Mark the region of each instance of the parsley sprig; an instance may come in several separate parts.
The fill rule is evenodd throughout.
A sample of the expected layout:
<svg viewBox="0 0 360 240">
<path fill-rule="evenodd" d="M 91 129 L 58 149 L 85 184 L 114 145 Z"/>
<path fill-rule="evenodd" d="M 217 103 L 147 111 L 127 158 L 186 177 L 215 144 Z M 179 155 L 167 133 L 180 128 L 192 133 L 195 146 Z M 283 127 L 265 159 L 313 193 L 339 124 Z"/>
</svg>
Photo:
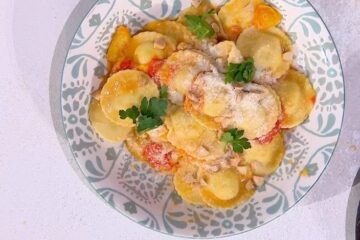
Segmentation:
<svg viewBox="0 0 360 240">
<path fill-rule="evenodd" d="M 197 38 L 201 40 L 207 38 L 211 38 L 215 33 L 215 32 L 211 25 L 206 21 L 208 17 L 215 13 L 215 9 L 213 9 L 202 15 L 198 16 L 199 15 L 185 15 L 185 23 L 189 30 L 197 36 Z"/>
<path fill-rule="evenodd" d="M 154 97 L 150 98 L 144 97 L 141 102 L 140 109 L 138 107 L 134 106 L 125 110 L 120 110 L 119 113 L 120 118 L 122 119 L 131 118 L 136 125 L 136 131 L 139 133 L 143 133 L 150 130 L 154 129 L 162 125 L 163 121 L 161 117 L 165 116 L 166 114 L 168 103 L 167 99 L 168 91 L 166 85 L 160 88 L 160 98 Z"/>
<path fill-rule="evenodd" d="M 251 145 L 248 139 L 244 137 L 243 136 L 244 132 L 243 130 L 239 130 L 235 128 L 227 130 L 222 136 L 221 135 L 220 141 L 227 143 L 225 144 L 230 144 L 232 147 L 234 152 L 241 153 L 243 153 L 244 150 L 247 149 L 251 148 Z"/>
<path fill-rule="evenodd" d="M 252 58 L 248 58 L 243 62 L 239 64 L 230 63 L 228 66 L 227 71 L 225 78 L 225 83 L 237 82 L 240 83 L 248 83 L 252 81 L 255 75 L 256 67 L 255 69 L 254 61 Z"/>
</svg>

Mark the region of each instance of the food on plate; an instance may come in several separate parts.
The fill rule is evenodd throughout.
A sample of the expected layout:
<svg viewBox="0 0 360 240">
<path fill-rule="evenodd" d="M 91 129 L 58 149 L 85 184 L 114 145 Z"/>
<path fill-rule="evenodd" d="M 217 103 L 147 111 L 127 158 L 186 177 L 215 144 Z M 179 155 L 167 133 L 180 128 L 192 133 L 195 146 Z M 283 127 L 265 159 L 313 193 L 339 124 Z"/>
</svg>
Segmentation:
<svg viewBox="0 0 360 240">
<path fill-rule="evenodd" d="M 108 71 L 99 89 L 92 94 L 93 98 L 89 110 L 89 119 L 97 135 L 107 141 L 118 143 L 124 142 L 127 149 L 134 158 L 148 163 L 150 167 L 173 176 L 173 183 L 176 191 L 187 202 L 197 205 L 204 205 L 215 208 L 232 208 L 249 200 L 259 187 L 265 184 L 269 176 L 277 170 L 284 157 L 286 144 L 283 134 L 287 129 L 296 127 L 305 121 L 312 111 L 316 98 L 316 93 L 309 79 L 299 71 L 293 68 L 293 44 L 289 37 L 279 26 L 283 16 L 275 7 L 261 0 L 231 0 L 222 6 L 215 7 L 207 0 L 193 0 L 191 6 L 180 13 L 177 19 L 156 20 L 148 23 L 138 32 L 132 35 L 127 26 L 118 26 L 115 30 L 106 55 Z"/>
</svg>

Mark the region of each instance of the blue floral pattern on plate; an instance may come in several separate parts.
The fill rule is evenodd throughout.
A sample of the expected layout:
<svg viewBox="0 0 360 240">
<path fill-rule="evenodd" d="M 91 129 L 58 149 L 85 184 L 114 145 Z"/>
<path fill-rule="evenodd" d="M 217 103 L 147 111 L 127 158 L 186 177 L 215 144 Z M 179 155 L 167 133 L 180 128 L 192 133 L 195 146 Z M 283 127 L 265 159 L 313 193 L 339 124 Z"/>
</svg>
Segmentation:
<svg viewBox="0 0 360 240">
<path fill-rule="evenodd" d="M 341 64 L 333 41 L 326 27 L 317 13 L 306 0 L 271 0 L 270 2 L 279 8 L 285 18 L 281 26 L 288 31 L 297 48 L 295 66 L 308 74 L 318 93 L 315 109 L 307 121 L 301 126 L 287 133 L 287 151 L 281 165 L 264 186 L 245 204 L 229 210 L 220 210 L 191 205 L 183 201 L 173 189 L 170 177 L 156 172 L 145 164 L 135 160 L 122 145 L 106 143 L 92 130 L 87 116 L 91 92 L 98 87 L 102 76 L 106 72 L 105 53 L 115 27 L 120 24 L 128 25 L 134 33 L 150 20 L 176 16 L 180 10 L 188 6 L 191 1 L 170 0 L 99 0 L 82 22 L 71 43 L 64 66 L 61 93 L 61 105 L 65 131 L 72 152 L 86 179 L 101 197 L 111 206 L 134 221 L 146 227 L 172 235 L 199 238 L 207 238 L 232 235 L 251 230 L 283 214 L 306 194 L 315 183 L 327 165 L 334 150 L 341 128 L 344 104 L 344 85 Z M 223 4 L 227 0 L 216 0 L 215 4 Z"/>
</svg>

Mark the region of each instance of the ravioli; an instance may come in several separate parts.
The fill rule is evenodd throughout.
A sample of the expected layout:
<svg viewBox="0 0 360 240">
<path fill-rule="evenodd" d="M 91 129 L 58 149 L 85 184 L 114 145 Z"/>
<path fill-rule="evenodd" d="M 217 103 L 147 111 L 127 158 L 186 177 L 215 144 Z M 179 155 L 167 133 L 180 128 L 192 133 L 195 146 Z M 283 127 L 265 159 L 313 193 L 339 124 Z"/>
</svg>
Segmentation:
<svg viewBox="0 0 360 240">
<path fill-rule="evenodd" d="M 291 69 L 284 78 L 279 80 L 279 81 L 274 87 L 275 91 L 279 96 L 284 109 L 285 114 L 285 118 L 281 123 L 281 128 L 292 128 L 297 126 L 307 119 L 313 108 L 316 100 L 316 93 L 312 85 L 307 77 L 301 73 L 295 70 Z"/>
<path fill-rule="evenodd" d="M 173 53 L 176 49 L 176 42 L 171 38 L 165 35 L 155 32 L 142 32 L 132 37 L 130 41 L 127 51 L 127 53 L 137 64 L 141 65 L 145 65 L 150 63 L 152 59 L 163 59 L 167 57 Z M 156 47 L 157 40 L 161 42 L 162 46 Z"/>
<path fill-rule="evenodd" d="M 129 43 L 131 38 L 130 32 L 128 28 L 124 26 L 119 26 L 114 33 L 108 49 L 107 54 L 108 67 L 110 70 L 112 66 L 115 62 L 124 60 L 126 55 L 125 50 Z"/>
<path fill-rule="evenodd" d="M 168 136 L 167 137 L 169 142 L 177 148 L 181 149 L 191 156 L 197 159 L 201 159 L 209 161 L 217 159 L 223 156 L 225 152 L 225 147 L 224 143 L 220 142 L 217 132 L 209 129 L 203 126 L 196 121 L 190 114 L 185 112 L 182 107 L 180 108 L 172 114 L 166 118 L 165 123 L 169 130 Z"/>
<path fill-rule="evenodd" d="M 256 175 L 265 176 L 272 174 L 279 166 L 284 156 L 285 150 L 284 138 L 280 132 L 275 136 L 274 136 L 271 142 L 267 144 L 261 144 L 256 141 L 251 141 L 251 148 L 246 150 L 243 155 L 245 162 L 250 163 L 256 161 L 262 163 L 263 167 L 257 169 Z"/>
<path fill-rule="evenodd" d="M 127 149 L 131 154 L 131 155 L 135 157 L 135 159 L 143 161 L 146 161 L 144 154 L 144 149 L 146 145 L 150 143 L 150 141 L 148 138 L 144 137 L 140 137 L 133 133 L 125 140 L 125 144 Z"/>
<path fill-rule="evenodd" d="M 125 140 L 129 135 L 129 133 L 134 129 L 131 127 L 124 127 L 116 124 L 112 122 L 108 119 L 105 116 L 101 108 L 100 102 L 93 98 L 90 104 L 89 115 L 89 119 L 91 123 L 92 126 L 99 135 L 102 138 L 108 141 L 113 142 L 121 142 Z"/>
<path fill-rule="evenodd" d="M 259 4 L 263 2 L 262 0 L 231 0 L 225 4 L 220 10 L 218 14 L 223 26 L 225 32 L 228 38 L 232 40 L 236 40 L 236 39 L 243 30 L 251 26 L 254 17 L 255 7 Z"/>
<path fill-rule="evenodd" d="M 178 44 L 182 42 L 184 42 L 193 44 L 198 41 L 197 40 L 191 33 L 188 29 L 187 27 L 180 23 L 175 21 L 163 20 L 157 20 L 150 22 L 144 26 L 144 30 L 149 31 L 156 32 L 167 36 L 171 38 Z"/>
<path fill-rule="evenodd" d="M 193 107 L 201 113 L 214 118 L 222 116 L 228 112 L 231 105 L 232 98 L 234 98 L 233 93 L 234 91 L 232 85 L 225 84 L 224 79 L 224 75 L 216 73 L 210 72 L 199 74 L 193 83 L 190 91 L 188 95 L 189 99 L 193 99 Z"/>
<path fill-rule="evenodd" d="M 203 176 L 207 185 L 201 188 L 200 193 L 203 201 L 210 206 L 216 208 L 230 208 L 244 202 L 250 198 L 254 194 L 254 190 L 247 190 L 245 187 L 245 183 L 241 181 L 240 177 L 236 170 L 232 169 L 225 169 L 215 173 L 207 173 Z"/>
<path fill-rule="evenodd" d="M 134 126 L 133 122 L 129 119 L 120 119 L 119 114 L 119 110 L 125 110 L 134 106 L 140 106 L 141 101 L 143 97 L 151 98 L 159 95 L 159 91 L 157 86 L 150 77 L 146 74 L 142 72 L 135 70 L 125 70 L 117 73 L 111 76 L 106 83 L 103 88 L 101 92 L 100 101 L 102 109 L 106 117 L 111 121 L 116 124 L 120 125 L 124 127 L 130 127 Z"/>
<path fill-rule="evenodd" d="M 253 27 L 243 31 L 240 35 L 236 43 L 241 52 L 244 57 L 253 57 L 256 68 L 260 71 L 270 71 L 272 76 L 276 78 L 279 78 L 285 74 L 290 67 L 291 62 L 284 60 L 283 55 L 283 48 L 289 49 L 287 41 L 280 34 L 277 30 L 272 30 L 272 32 L 268 32 L 267 30 L 259 30 Z"/>
<path fill-rule="evenodd" d="M 238 95 L 235 110 L 231 117 L 223 119 L 223 126 L 229 128 L 233 127 L 244 130 L 245 136 L 249 139 L 254 139 L 265 135 L 273 129 L 281 114 L 281 102 L 274 90 L 269 87 L 256 84 L 246 84 L 241 90 L 237 92 Z"/>
<path fill-rule="evenodd" d="M 217 130 L 221 129 L 221 124 L 217 122 L 211 117 L 201 113 L 197 110 L 194 107 L 191 100 L 188 98 L 186 98 L 184 103 L 184 107 L 185 111 L 186 111 L 191 114 L 191 115 L 198 123 L 207 128 L 213 130 Z"/>
<path fill-rule="evenodd" d="M 243 203 L 252 197 L 258 187 L 263 185 L 267 177 L 275 172 L 284 157 L 285 145 L 282 129 L 295 127 L 303 122 L 310 114 L 316 100 L 316 92 L 306 76 L 291 68 L 293 61 L 293 44 L 287 33 L 278 27 L 282 19 L 281 13 L 273 6 L 261 0 L 227 0 L 223 6 L 213 6 L 210 0 L 193 0 L 191 6 L 179 13 L 178 19 L 163 19 L 149 22 L 138 32 L 132 35 L 126 26 L 119 26 L 113 35 L 106 55 L 108 72 L 98 90 L 94 93 L 89 110 L 89 119 L 95 132 L 102 138 L 108 141 L 119 143 L 124 141 L 127 149 L 136 159 L 146 162 L 154 169 L 173 176 L 173 184 L 178 194 L 188 203 L 216 208 L 231 208 Z M 148 130 L 138 132 L 137 126 L 146 126 Z M 121 120 L 119 112 L 132 108 L 121 115 L 129 117 Z M 186 19 L 186 15 L 205 16 L 200 19 L 196 17 Z M 156 99 L 145 104 L 144 97 Z"/>
<path fill-rule="evenodd" d="M 203 205 L 204 203 L 200 194 L 200 188 L 201 188 L 199 183 L 197 180 L 197 167 L 191 164 L 183 164 L 177 171 L 174 176 L 173 181 L 175 189 L 180 196 L 185 200 L 190 203 L 199 205 Z"/>
<path fill-rule="evenodd" d="M 174 90 L 183 98 L 184 96 L 189 90 L 193 81 L 198 74 L 202 72 L 211 71 L 216 71 L 209 58 L 203 54 L 199 52 L 191 50 L 185 50 L 173 53 L 165 62 L 162 66 L 157 73 L 155 77 L 156 81 L 168 86 L 170 90 Z"/>
</svg>

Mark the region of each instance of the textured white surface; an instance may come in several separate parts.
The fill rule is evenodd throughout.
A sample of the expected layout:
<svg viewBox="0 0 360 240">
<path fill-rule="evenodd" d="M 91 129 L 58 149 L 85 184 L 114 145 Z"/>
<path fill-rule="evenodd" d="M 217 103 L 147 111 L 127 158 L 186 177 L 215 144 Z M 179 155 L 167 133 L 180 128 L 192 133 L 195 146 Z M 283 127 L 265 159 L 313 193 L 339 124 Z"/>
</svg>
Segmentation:
<svg viewBox="0 0 360 240">
<path fill-rule="evenodd" d="M 0 98 L 0 239 L 33 240 L 49 239 L 53 240 L 72 239 L 169 239 L 170 237 L 146 229 L 128 220 L 102 202 L 83 184 L 66 159 L 55 134 L 50 113 L 49 98 L 49 79 L 52 57 L 58 38 L 67 19 L 78 3 L 72 0 L 29 1 L 25 0 L 1 0 L 0 5 L 0 88 L 2 92 Z M 326 171 L 319 181 L 306 197 L 285 215 L 258 229 L 232 238 L 253 240 L 272 239 L 280 240 L 297 239 L 345 239 L 346 208 L 351 184 L 360 164 L 360 109 L 358 105 L 360 101 L 360 30 L 360 2 L 356 0 L 341 1 L 335 0 L 312 0 L 332 33 L 339 50 L 345 73 L 346 93 L 346 110 L 343 129 L 337 149 Z M 92 0 L 83 0 L 81 5 L 90 7 Z"/>
</svg>

